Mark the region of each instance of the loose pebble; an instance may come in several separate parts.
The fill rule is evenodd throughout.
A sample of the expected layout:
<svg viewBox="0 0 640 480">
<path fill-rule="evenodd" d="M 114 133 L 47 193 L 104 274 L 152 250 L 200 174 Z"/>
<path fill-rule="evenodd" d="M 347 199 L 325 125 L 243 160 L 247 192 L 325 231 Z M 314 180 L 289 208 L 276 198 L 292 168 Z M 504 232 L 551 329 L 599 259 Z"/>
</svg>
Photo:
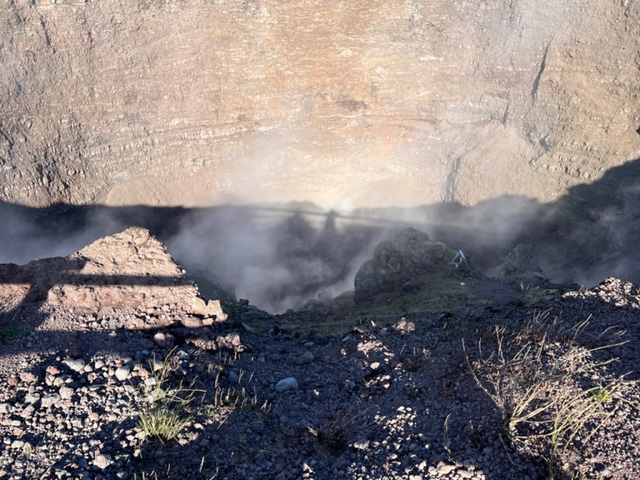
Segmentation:
<svg viewBox="0 0 640 480">
<path fill-rule="evenodd" d="M 290 390 L 294 390 L 298 388 L 298 383 L 296 379 L 292 377 L 288 377 L 288 378 L 283 379 L 278 382 L 275 387 L 276 392 L 284 392 Z"/>
</svg>

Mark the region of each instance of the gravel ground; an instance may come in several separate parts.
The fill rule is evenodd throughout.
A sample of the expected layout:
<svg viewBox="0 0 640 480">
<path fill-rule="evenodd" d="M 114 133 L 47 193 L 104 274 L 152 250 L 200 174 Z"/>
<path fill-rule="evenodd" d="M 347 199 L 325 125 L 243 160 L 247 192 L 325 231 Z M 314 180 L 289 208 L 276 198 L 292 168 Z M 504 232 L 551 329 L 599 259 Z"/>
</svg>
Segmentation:
<svg viewBox="0 0 640 480">
<path fill-rule="evenodd" d="M 67 307 L 22 306 L 18 316 L 8 301 L 4 320 L 0 379 L 0 479 L 63 478 L 344 479 L 517 479 L 558 478 L 640 479 L 639 390 L 633 381 L 638 360 L 638 287 L 610 278 L 594 289 L 557 293 L 536 302 L 510 301 L 437 314 L 411 314 L 392 321 L 369 318 L 348 332 L 325 337 L 301 337 L 287 330 L 287 315 L 263 320 L 276 326 L 261 335 L 230 318 L 226 323 L 189 329 L 181 325 L 139 330 L 141 313 L 131 309 L 114 310 L 108 315 L 79 315 Z M 541 423 L 509 425 L 513 406 L 545 371 L 562 378 L 560 383 L 544 378 L 548 394 L 568 398 L 597 384 L 590 410 L 600 414 L 588 418 L 562 447 L 553 449 Z M 176 391 L 191 403 L 181 410 L 186 422 L 175 439 L 162 441 L 145 434 L 139 423 L 139 414 L 170 404 L 160 394 Z M 502 406 L 483 391 L 478 382 L 491 394 L 494 378 L 501 378 Z M 528 344 L 537 354 L 518 364 L 518 353 Z M 29 327 L 29 316 L 41 318 L 40 324 Z M 310 314 L 309 322 L 327 321 Z M 468 362 L 460 340 L 465 337 Z M 577 333 L 573 327 L 588 319 Z"/>
</svg>

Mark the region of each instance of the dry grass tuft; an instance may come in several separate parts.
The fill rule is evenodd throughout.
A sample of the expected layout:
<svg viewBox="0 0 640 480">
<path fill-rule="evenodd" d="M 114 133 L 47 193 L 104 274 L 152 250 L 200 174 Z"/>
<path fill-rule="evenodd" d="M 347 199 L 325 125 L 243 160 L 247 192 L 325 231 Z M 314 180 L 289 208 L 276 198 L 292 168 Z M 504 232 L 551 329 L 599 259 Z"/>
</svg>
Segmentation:
<svg viewBox="0 0 640 480">
<path fill-rule="evenodd" d="M 202 397 L 205 392 L 184 386 L 180 381 L 176 387 L 170 387 L 170 374 L 174 367 L 170 353 L 161 364 L 154 359 L 149 363 L 154 379 L 145 388 L 146 407 L 140 411 L 137 425 L 139 429 L 143 431 L 148 438 L 158 440 L 163 443 L 178 438 L 192 421 L 196 410 L 191 406 L 198 397 Z M 155 367 L 159 364 L 160 368 Z"/>
<path fill-rule="evenodd" d="M 365 411 L 357 412 L 351 409 L 345 409 L 332 415 L 328 421 L 316 429 L 308 426 L 308 430 L 313 436 L 317 438 L 319 443 L 335 454 L 338 454 L 345 450 L 349 445 L 350 440 L 354 438 L 358 433 L 363 434 L 367 432 L 372 426 L 369 422 L 363 422 L 364 416 L 369 412 Z"/>
<path fill-rule="evenodd" d="M 495 348 L 488 354 L 483 351 L 483 344 L 478 344 L 479 358 L 471 361 L 463 338 L 462 345 L 470 371 L 476 383 L 498 408 L 504 421 L 503 430 L 506 437 L 514 443 L 534 450 L 547 461 L 549 478 L 554 478 L 561 464 L 567 465 L 580 458 L 580 451 L 600 428 L 604 428 L 614 411 L 613 402 L 624 400 L 617 395 L 621 386 L 628 382 L 625 375 L 610 378 L 603 367 L 606 363 L 597 362 L 592 355 L 593 351 L 613 347 L 609 344 L 592 350 L 579 345 L 577 339 L 588 323 L 588 319 L 577 325 L 568 328 L 556 318 L 550 318 L 547 312 L 537 312 L 526 326 L 517 330 L 511 330 L 504 326 L 495 326 Z"/>
</svg>

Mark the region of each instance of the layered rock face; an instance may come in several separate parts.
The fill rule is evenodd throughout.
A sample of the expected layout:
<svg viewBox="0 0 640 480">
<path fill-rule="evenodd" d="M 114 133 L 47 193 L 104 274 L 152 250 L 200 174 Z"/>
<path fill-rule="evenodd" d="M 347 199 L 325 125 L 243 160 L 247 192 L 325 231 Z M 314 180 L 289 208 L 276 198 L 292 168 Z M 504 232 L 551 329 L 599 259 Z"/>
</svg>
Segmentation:
<svg viewBox="0 0 640 480">
<path fill-rule="evenodd" d="M 26 265 L 0 264 L 0 304 L 12 303 L 17 313 L 26 305 L 45 303 L 50 306 L 63 306 L 79 313 L 100 314 L 120 309 L 134 309 L 144 312 L 144 320 L 138 322 L 141 328 L 146 321 L 148 328 L 167 325 L 177 320 L 188 326 L 201 326 L 203 319 L 210 325 L 215 321 L 224 321 L 227 317 L 217 300 L 204 301 L 193 281 L 187 277 L 184 270 L 174 262 L 162 243 L 150 234 L 148 230 L 138 227 L 131 227 L 121 233 L 102 238 L 68 256 L 34 260 Z"/>
<path fill-rule="evenodd" d="M 335 208 L 456 201 L 468 206 L 504 194 L 519 194 L 545 201 L 559 197 L 569 186 L 597 180 L 607 169 L 639 157 L 640 4 L 634 1 L 568 0 L 466 1 L 371 0 L 366 2 L 331 2 L 323 0 L 228 0 L 158 1 L 4 0 L 0 2 L 0 200 L 34 206 L 69 203 L 192 205 L 234 201 L 304 200 Z"/>
</svg>

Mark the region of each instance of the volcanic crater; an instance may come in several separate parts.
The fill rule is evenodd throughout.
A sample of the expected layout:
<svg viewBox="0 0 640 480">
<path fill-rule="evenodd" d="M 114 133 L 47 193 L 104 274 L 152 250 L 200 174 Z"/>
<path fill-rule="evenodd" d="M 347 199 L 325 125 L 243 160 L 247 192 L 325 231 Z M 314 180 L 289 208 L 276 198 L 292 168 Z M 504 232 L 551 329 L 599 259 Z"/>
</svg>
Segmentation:
<svg viewBox="0 0 640 480">
<path fill-rule="evenodd" d="M 0 479 L 437 479 L 640 478 L 639 308 L 640 304 L 640 161 L 638 93 L 640 88 L 640 3 L 560 0 L 505 2 L 373 0 L 366 3 L 313 0 L 102 0 L 0 0 L 0 312 Z"/>
</svg>

